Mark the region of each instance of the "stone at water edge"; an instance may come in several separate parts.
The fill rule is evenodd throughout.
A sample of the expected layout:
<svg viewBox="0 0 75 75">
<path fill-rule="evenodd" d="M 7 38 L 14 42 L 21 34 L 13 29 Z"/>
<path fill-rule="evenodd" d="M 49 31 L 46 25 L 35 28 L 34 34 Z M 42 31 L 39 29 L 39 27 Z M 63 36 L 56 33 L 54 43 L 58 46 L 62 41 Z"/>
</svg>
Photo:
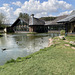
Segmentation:
<svg viewBox="0 0 75 75">
<path fill-rule="evenodd" d="M 52 45 L 53 45 L 53 39 L 51 38 L 50 37 L 48 47 Z"/>
<path fill-rule="evenodd" d="M 66 40 L 65 37 L 66 36 L 60 36 L 58 37 L 62 40 Z"/>
<path fill-rule="evenodd" d="M 69 43 L 73 45 L 75 45 L 75 41 L 70 41 Z"/>
<path fill-rule="evenodd" d="M 75 50 L 75 47 L 71 47 L 71 48 Z"/>
<path fill-rule="evenodd" d="M 65 46 L 71 46 L 69 44 L 65 44 Z"/>
</svg>

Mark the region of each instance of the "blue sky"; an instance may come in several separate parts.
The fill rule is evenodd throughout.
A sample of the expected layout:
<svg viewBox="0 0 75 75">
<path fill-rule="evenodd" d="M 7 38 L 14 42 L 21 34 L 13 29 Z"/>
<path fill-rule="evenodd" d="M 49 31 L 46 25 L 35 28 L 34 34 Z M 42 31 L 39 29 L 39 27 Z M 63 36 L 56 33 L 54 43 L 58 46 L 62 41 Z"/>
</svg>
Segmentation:
<svg viewBox="0 0 75 75">
<path fill-rule="evenodd" d="M 2 6 L 2 4 L 7 3 L 16 2 L 17 1 L 21 1 L 22 3 L 26 1 L 30 1 L 28 0 L 0 0 L 0 6 Z M 75 8 L 75 0 L 62 0 L 63 1 L 67 1 L 65 2 L 72 4 Z M 40 2 L 47 1 L 49 0 L 39 0 Z M 60 0 L 58 0 L 60 1 L 62 1 Z"/>
<path fill-rule="evenodd" d="M 28 13 L 30 16 L 32 13 L 36 15 L 34 16 L 40 18 L 38 17 L 50 16 L 55 16 L 67 14 L 70 14 L 72 11 L 73 10 L 75 9 L 75 0 L 0 0 L 0 13 L 4 13 L 6 15 L 6 19 L 9 20 L 10 23 L 13 23 L 18 16 L 20 12 L 24 13 Z"/>
</svg>

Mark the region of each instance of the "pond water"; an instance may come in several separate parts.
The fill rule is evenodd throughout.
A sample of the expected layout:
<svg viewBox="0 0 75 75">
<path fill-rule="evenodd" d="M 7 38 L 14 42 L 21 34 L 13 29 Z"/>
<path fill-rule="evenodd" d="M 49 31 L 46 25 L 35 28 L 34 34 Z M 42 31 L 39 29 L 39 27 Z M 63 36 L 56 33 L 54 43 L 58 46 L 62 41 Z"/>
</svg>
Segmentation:
<svg viewBox="0 0 75 75">
<path fill-rule="evenodd" d="M 57 36 L 60 34 L 44 34 L 46 33 L 38 34 L 27 34 L 23 33 L 19 34 L 21 33 L 13 34 L 5 34 L 7 33 L 3 34 L 3 37 L 0 37 L 0 65 L 2 65 L 7 61 L 13 58 L 14 59 L 16 59 L 18 57 L 24 57 L 41 49 L 43 49 L 43 48 L 48 46 L 48 44 L 49 40 L 47 40 L 51 37 Z M 2 49 L 6 49 L 5 48 L 7 49 L 3 51 Z"/>
</svg>

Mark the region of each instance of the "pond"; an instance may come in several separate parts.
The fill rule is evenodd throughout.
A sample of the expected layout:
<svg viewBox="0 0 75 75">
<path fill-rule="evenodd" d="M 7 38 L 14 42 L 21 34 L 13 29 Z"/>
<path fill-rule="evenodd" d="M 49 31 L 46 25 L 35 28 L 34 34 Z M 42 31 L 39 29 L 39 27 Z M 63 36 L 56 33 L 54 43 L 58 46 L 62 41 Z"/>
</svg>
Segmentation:
<svg viewBox="0 0 75 75">
<path fill-rule="evenodd" d="M 3 37 L 0 37 L 0 65 L 2 65 L 7 61 L 13 58 L 13 59 L 17 59 L 19 57 L 24 57 L 41 49 L 43 49 L 43 48 L 48 46 L 48 44 L 49 40 L 47 40 L 51 37 L 57 36 L 60 34 L 48 34 L 44 33 L 36 34 L 28 34 L 24 33 L 10 34 L 5 34 L 7 33 L 3 34 Z M 7 49 L 5 50 L 3 52 L 3 49 Z"/>
</svg>

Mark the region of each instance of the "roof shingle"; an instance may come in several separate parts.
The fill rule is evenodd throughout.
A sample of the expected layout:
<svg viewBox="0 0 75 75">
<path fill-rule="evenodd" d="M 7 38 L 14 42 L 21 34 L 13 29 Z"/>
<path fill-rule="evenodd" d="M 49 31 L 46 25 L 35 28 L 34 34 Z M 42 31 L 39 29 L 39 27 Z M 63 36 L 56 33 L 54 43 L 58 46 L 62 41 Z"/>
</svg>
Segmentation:
<svg viewBox="0 0 75 75">
<path fill-rule="evenodd" d="M 51 21 L 47 21 L 46 20 L 45 25 L 58 25 L 57 21 L 61 20 L 62 19 L 67 17 L 67 15 L 62 15 L 64 16 L 60 16 L 55 19 L 56 20 Z"/>
<path fill-rule="evenodd" d="M 75 9 L 72 13 L 65 18 L 61 20 L 57 21 L 58 23 L 69 22 L 75 21 Z"/>
</svg>

